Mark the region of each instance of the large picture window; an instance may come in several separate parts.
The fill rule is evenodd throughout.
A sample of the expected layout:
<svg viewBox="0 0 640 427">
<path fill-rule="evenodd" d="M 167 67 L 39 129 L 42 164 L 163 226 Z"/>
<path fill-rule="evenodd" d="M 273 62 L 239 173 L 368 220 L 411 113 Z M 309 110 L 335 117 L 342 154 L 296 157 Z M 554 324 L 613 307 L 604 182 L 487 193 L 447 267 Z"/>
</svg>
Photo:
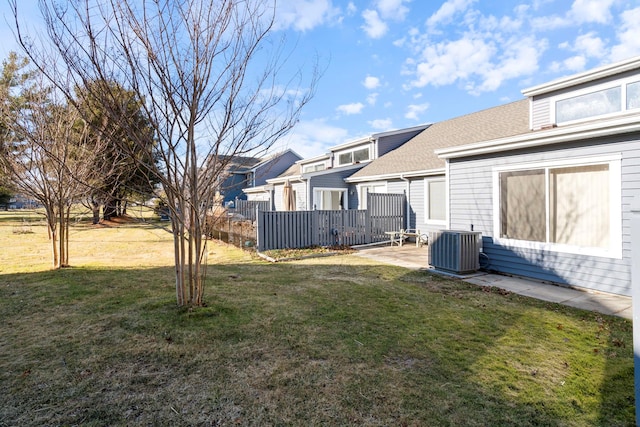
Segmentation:
<svg viewBox="0 0 640 427">
<path fill-rule="evenodd" d="M 620 219 L 619 160 L 600 163 L 577 165 L 551 165 L 523 170 L 499 171 L 497 177 L 499 189 L 499 238 L 581 248 L 594 248 L 609 251 L 619 239 Z"/>
</svg>

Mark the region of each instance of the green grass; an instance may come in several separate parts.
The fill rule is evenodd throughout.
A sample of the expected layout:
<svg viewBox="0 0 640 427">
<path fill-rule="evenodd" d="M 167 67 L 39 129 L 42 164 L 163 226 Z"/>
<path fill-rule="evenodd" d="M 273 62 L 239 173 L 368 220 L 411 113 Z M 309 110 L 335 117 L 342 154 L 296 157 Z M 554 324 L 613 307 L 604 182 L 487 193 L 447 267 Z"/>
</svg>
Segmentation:
<svg viewBox="0 0 640 427">
<path fill-rule="evenodd" d="M 0 425 L 184 425 L 559 426 L 635 426 L 631 326 L 629 321 L 526 298 L 402 268 L 375 264 L 352 254 L 273 264 L 226 245 L 210 245 L 205 308 L 188 310 L 175 307 L 170 234 L 152 222 L 108 228 L 77 224 L 71 235 L 71 268 L 49 272 L 46 233 L 34 226 L 33 234 L 14 234 L 11 221 L 0 222 L 0 244 L 13 250 L 0 254 L 0 350 Z"/>
</svg>

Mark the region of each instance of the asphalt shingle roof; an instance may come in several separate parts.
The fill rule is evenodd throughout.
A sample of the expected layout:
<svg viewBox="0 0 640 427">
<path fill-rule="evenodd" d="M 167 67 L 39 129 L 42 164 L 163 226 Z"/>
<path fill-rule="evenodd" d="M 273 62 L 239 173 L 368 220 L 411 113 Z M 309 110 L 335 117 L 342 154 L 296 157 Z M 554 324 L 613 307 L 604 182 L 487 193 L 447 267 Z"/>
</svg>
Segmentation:
<svg viewBox="0 0 640 427">
<path fill-rule="evenodd" d="M 529 99 L 519 101 L 484 110 L 433 124 L 428 128 L 398 148 L 373 161 L 349 178 L 361 178 L 392 174 L 406 173 L 445 168 L 445 161 L 437 157 L 433 150 L 470 144 L 523 134 L 530 132 L 529 125 Z"/>
</svg>

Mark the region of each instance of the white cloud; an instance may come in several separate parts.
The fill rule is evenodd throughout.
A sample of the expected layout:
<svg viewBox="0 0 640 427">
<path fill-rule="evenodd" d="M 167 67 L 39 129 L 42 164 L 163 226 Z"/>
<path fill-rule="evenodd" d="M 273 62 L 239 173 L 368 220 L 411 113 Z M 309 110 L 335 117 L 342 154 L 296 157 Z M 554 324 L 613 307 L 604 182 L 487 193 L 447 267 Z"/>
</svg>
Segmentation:
<svg viewBox="0 0 640 427">
<path fill-rule="evenodd" d="M 562 61 L 556 61 L 552 62 L 549 68 L 552 72 L 556 73 L 564 71 L 576 72 L 583 71 L 586 66 L 587 60 L 585 56 L 577 55 L 568 58 Z"/>
<path fill-rule="evenodd" d="M 462 39 L 454 41 L 446 41 L 433 46 L 427 46 L 422 55 L 425 59 L 417 64 L 415 72 L 416 79 L 410 84 L 415 87 L 423 87 L 427 85 L 440 86 L 454 83 L 457 79 L 465 79 L 478 70 L 486 67 L 495 51 L 493 46 L 480 39 Z"/>
<path fill-rule="evenodd" d="M 573 44 L 566 42 L 561 43 L 557 46 L 561 49 L 565 49 L 575 53 L 574 55 L 559 61 L 554 61 L 549 65 L 549 70 L 555 73 L 566 71 L 573 72 L 577 72 L 585 70 L 590 58 L 595 58 L 599 59 L 604 57 L 608 51 L 605 42 L 593 32 L 579 35 Z"/>
<path fill-rule="evenodd" d="M 348 130 L 330 125 L 323 119 L 318 119 L 314 120 L 300 120 L 288 135 L 278 144 L 278 148 L 290 148 L 300 155 L 304 158 L 311 158 L 326 153 L 329 147 L 343 143 L 348 137 Z"/>
<path fill-rule="evenodd" d="M 539 57 L 546 48 L 546 43 L 539 41 L 532 37 L 521 39 L 512 39 L 504 46 L 502 46 L 503 53 L 497 63 L 488 66 L 479 70 L 482 79 L 482 83 L 470 92 L 476 94 L 483 92 L 493 91 L 499 88 L 505 80 L 516 78 L 533 74 L 539 69 L 538 61 Z"/>
<path fill-rule="evenodd" d="M 359 103 L 344 104 L 337 107 L 336 110 L 344 114 L 349 115 L 357 114 L 361 113 L 363 108 L 364 108 L 364 104 L 357 102 Z"/>
<path fill-rule="evenodd" d="M 591 32 L 586 34 L 578 36 L 574 44 L 574 51 L 582 53 L 588 57 L 595 58 L 601 58 L 605 56 L 607 52 L 607 49 L 605 43 L 601 38 L 597 36 L 595 32 Z"/>
<path fill-rule="evenodd" d="M 361 27 L 370 38 L 376 39 L 380 38 L 384 36 L 388 30 L 387 24 L 381 20 L 379 16 L 377 11 L 369 9 L 363 11 L 362 16 L 365 20 L 365 24 Z"/>
<path fill-rule="evenodd" d="M 373 106 L 376 104 L 379 94 L 377 93 L 371 93 L 371 94 L 367 96 L 367 103 L 372 106 Z"/>
<path fill-rule="evenodd" d="M 532 19 L 530 23 L 533 29 L 537 31 L 547 31 L 569 26 L 572 22 L 567 18 L 554 15 L 555 16 L 537 17 Z"/>
<path fill-rule="evenodd" d="M 383 131 L 391 129 L 392 125 L 392 121 L 389 117 L 385 119 L 378 119 L 366 122 L 374 129 Z"/>
<path fill-rule="evenodd" d="M 380 79 L 377 77 L 371 76 L 367 76 L 363 82 L 363 84 L 367 89 L 372 90 L 377 89 L 380 85 Z"/>
<path fill-rule="evenodd" d="M 612 47 L 611 52 L 611 61 L 615 62 L 629 58 L 633 56 L 640 55 L 640 37 L 638 36 L 640 33 L 640 7 L 635 9 L 627 10 L 621 14 L 621 23 L 618 27 L 617 37 L 620 43 Z"/>
<path fill-rule="evenodd" d="M 357 8 L 353 2 L 349 2 L 346 9 L 348 14 L 351 15 L 355 14 L 357 12 Z"/>
<path fill-rule="evenodd" d="M 420 120 L 420 114 L 424 113 L 429 107 L 429 103 L 425 103 L 421 104 L 412 104 L 407 107 L 407 111 L 405 114 L 405 118 L 413 120 Z"/>
<path fill-rule="evenodd" d="M 612 19 L 611 8 L 616 0 L 575 0 L 572 5 L 570 10 L 563 16 L 554 15 L 543 17 L 536 17 L 531 20 L 531 24 L 534 29 L 540 31 L 547 31 L 572 26 L 590 23 L 609 24 Z"/>
<path fill-rule="evenodd" d="M 390 19 L 398 21 L 404 20 L 409 10 L 404 4 L 408 0 L 378 0 L 376 5 L 381 17 L 384 19 Z"/>
<path fill-rule="evenodd" d="M 426 25 L 432 28 L 440 24 L 447 24 L 452 20 L 454 16 L 467 10 L 469 6 L 477 0 L 448 0 L 432 15 L 427 20 Z"/>
<path fill-rule="evenodd" d="M 331 0 L 284 0 L 278 2 L 276 9 L 275 29 L 280 30 L 291 28 L 298 31 L 307 31 L 323 24 L 339 21 L 340 12 L 338 8 L 334 7 Z"/>
<path fill-rule="evenodd" d="M 597 23 L 604 24 L 609 23 L 612 17 L 610 9 L 615 0 L 575 0 L 568 14 L 568 17 L 577 24 L 590 23 Z"/>
</svg>

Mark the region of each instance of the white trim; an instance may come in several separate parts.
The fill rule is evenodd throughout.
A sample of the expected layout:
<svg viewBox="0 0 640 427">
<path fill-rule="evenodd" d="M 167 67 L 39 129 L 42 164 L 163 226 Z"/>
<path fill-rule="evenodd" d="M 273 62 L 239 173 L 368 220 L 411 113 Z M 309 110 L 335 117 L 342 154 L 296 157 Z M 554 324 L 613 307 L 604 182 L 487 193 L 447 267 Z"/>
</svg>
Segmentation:
<svg viewBox="0 0 640 427">
<path fill-rule="evenodd" d="M 404 172 L 400 172 L 385 174 L 374 175 L 359 177 L 351 177 L 345 178 L 345 182 L 350 183 L 355 183 L 372 181 L 381 180 L 387 180 L 407 178 L 426 177 L 431 176 L 444 175 L 446 171 L 445 168 L 440 168 L 436 169 L 424 170 Z"/>
<path fill-rule="evenodd" d="M 364 200 L 362 192 L 363 188 L 370 187 L 382 187 L 385 189 L 381 192 L 385 193 L 388 192 L 388 181 L 377 181 L 375 182 L 370 182 L 360 183 L 356 185 L 356 190 L 358 197 L 358 209 L 367 209 L 363 204 Z"/>
<path fill-rule="evenodd" d="M 320 155 L 310 158 L 302 159 L 295 162 L 295 163 L 300 165 L 304 165 L 315 162 L 326 161 L 330 159 L 330 153 L 327 153 Z"/>
<path fill-rule="evenodd" d="M 445 176 L 446 184 L 445 182 L 446 190 L 446 228 L 449 229 L 451 228 L 450 207 L 450 161 L 447 159 L 445 162 L 445 167 L 446 171 Z"/>
<path fill-rule="evenodd" d="M 424 223 L 428 225 L 440 226 L 445 227 L 447 224 L 447 179 L 445 175 L 440 177 L 436 177 L 424 178 L 423 182 L 424 188 Z M 445 186 L 444 197 L 443 201 L 445 209 L 445 216 L 443 220 L 434 220 L 429 217 L 430 207 L 430 195 L 429 184 L 432 182 L 443 182 Z"/>
<path fill-rule="evenodd" d="M 361 138 L 357 139 L 340 144 L 330 148 L 330 152 L 334 153 L 359 145 L 375 142 L 372 136 L 368 136 Z"/>
<path fill-rule="evenodd" d="M 327 210 L 323 208 L 325 207 L 320 207 L 319 199 L 320 201 L 319 193 L 324 191 L 337 192 L 343 192 L 343 205 L 342 209 L 347 210 L 349 205 L 348 202 L 348 189 L 346 188 L 317 187 L 314 187 L 313 190 L 312 201 L 312 205 L 313 209 L 322 210 Z"/>
<path fill-rule="evenodd" d="M 619 62 L 592 69 L 582 73 L 575 74 L 571 76 L 561 78 L 536 86 L 521 91 L 523 95 L 529 97 L 540 95 L 559 90 L 600 79 L 616 75 L 622 73 L 640 68 L 640 55 L 624 61 Z"/>
<path fill-rule="evenodd" d="M 461 146 L 435 150 L 435 154 L 444 159 L 464 157 L 500 152 L 511 150 L 535 147 L 592 138 L 610 136 L 635 132 L 640 132 L 640 115 L 637 110 L 624 116 L 604 121 L 593 121 L 578 125 L 561 127 L 548 130 L 537 131 L 506 138 L 487 141 Z"/>
<path fill-rule="evenodd" d="M 629 77 L 588 87 L 554 96 L 549 98 L 550 105 L 549 112 L 550 115 L 548 123 L 558 124 L 558 126 L 567 126 L 573 124 L 602 119 L 618 116 L 627 112 L 627 108 L 626 88 L 628 84 L 640 82 L 640 75 L 629 76 Z M 557 122 L 557 103 L 563 101 L 615 88 L 620 88 L 620 101 L 619 110 L 609 113 L 585 117 L 580 119 L 562 122 Z"/>
<path fill-rule="evenodd" d="M 373 158 L 372 151 L 372 144 L 366 144 L 368 145 L 357 146 L 347 150 L 335 151 L 334 155 L 335 162 L 334 167 L 341 167 L 348 166 L 356 164 L 362 164 L 370 162 Z M 368 152 L 367 159 L 355 162 L 353 159 L 355 152 L 365 150 Z M 345 154 L 351 154 L 351 161 L 344 163 L 340 163 L 340 157 Z"/>
<path fill-rule="evenodd" d="M 324 160 L 311 163 L 306 163 L 303 165 L 301 165 L 301 171 L 303 174 L 307 174 L 315 172 L 319 172 L 327 169 L 327 159 Z M 310 171 L 305 171 L 305 169 L 318 166 L 318 165 L 322 165 L 323 169 L 316 170 Z"/>
<path fill-rule="evenodd" d="M 621 153 L 611 155 L 580 157 L 570 159 L 539 162 L 520 163 L 510 166 L 506 165 L 492 168 L 493 198 L 493 229 L 492 236 L 495 243 L 505 247 L 529 249 L 539 251 L 544 251 L 585 255 L 618 259 L 622 259 L 622 212 Z M 504 238 L 500 237 L 501 224 L 500 173 L 510 171 L 545 169 L 545 212 L 549 212 L 548 170 L 553 168 L 571 166 L 587 166 L 607 163 L 609 167 L 610 193 L 610 239 L 609 248 L 580 247 L 571 245 L 554 243 L 549 242 L 549 218 L 546 214 L 546 242 L 535 242 Z"/>
</svg>

